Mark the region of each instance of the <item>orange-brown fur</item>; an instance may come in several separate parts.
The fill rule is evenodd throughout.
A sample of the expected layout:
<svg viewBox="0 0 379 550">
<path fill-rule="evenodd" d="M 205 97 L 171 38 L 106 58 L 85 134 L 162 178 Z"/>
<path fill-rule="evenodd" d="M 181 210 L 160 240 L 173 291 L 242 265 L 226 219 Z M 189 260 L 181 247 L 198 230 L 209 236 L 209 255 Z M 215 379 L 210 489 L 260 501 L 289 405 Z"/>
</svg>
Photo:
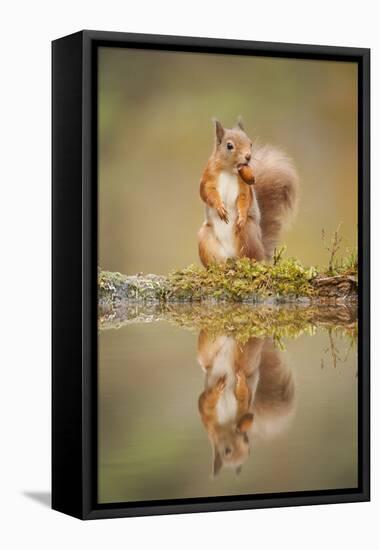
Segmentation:
<svg viewBox="0 0 379 550">
<path fill-rule="evenodd" d="M 199 231 L 198 238 L 200 258 L 204 266 L 214 263 L 222 262 L 231 257 L 248 257 L 258 261 L 270 259 L 283 228 L 296 209 L 298 196 L 298 176 L 290 159 L 281 151 L 270 146 L 253 147 L 252 142 L 243 129 L 241 122 L 234 129 L 225 129 L 216 120 L 216 137 L 214 149 L 202 175 L 200 186 L 200 196 L 206 206 L 206 219 Z M 235 203 L 229 206 L 229 212 L 223 201 L 220 190 L 220 174 L 228 174 L 231 178 L 235 177 L 238 181 L 238 195 Z M 215 214 L 225 224 L 233 223 L 234 247 L 233 254 L 225 248 L 222 238 L 217 233 L 215 226 L 216 221 Z M 227 148 L 230 144 L 234 147 L 231 151 Z"/>
<path fill-rule="evenodd" d="M 260 436 L 267 437 L 281 431 L 292 416 L 295 404 L 295 389 L 292 371 L 284 362 L 282 355 L 274 346 L 270 338 L 251 338 L 247 343 L 242 344 L 227 336 L 212 337 L 203 329 L 198 336 L 198 359 L 205 372 L 205 389 L 199 397 L 199 412 L 213 449 L 213 475 L 217 474 L 223 466 L 233 467 L 238 474 L 249 455 L 253 439 Z M 225 421 L 219 418 L 218 404 L 225 391 L 234 392 L 236 406 L 234 415 Z M 227 345 L 231 351 L 230 355 L 223 355 L 223 348 Z M 220 360 L 223 365 L 225 373 L 220 372 Z M 217 369 L 217 373 L 212 372 Z"/>
</svg>

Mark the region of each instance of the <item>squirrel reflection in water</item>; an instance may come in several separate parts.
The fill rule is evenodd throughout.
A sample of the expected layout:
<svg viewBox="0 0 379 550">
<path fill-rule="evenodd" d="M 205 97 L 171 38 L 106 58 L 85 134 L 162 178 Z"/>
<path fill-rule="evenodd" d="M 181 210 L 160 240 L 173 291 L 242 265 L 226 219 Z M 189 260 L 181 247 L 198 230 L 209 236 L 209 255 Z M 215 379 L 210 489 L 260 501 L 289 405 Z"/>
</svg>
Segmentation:
<svg viewBox="0 0 379 550">
<path fill-rule="evenodd" d="M 202 329 L 198 339 L 198 360 L 205 373 L 205 388 L 199 398 L 199 410 L 202 421 L 207 431 L 213 450 L 213 475 L 217 475 L 223 466 L 232 467 L 238 475 L 250 453 L 252 443 L 256 437 L 272 437 L 286 428 L 292 418 L 295 407 L 295 385 L 292 371 L 284 361 L 283 354 L 275 347 L 271 338 L 263 338 L 251 337 L 244 345 L 231 336 L 223 335 L 214 338 Z"/>
</svg>

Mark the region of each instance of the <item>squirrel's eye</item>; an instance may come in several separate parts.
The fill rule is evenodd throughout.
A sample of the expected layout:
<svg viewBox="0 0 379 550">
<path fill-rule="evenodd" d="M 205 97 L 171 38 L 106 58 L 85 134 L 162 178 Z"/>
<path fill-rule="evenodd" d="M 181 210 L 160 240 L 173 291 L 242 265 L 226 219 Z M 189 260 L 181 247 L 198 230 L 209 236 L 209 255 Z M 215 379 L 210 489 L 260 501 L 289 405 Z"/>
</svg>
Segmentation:
<svg viewBox="0 0 379 550">
<path fill-rule="evenodd" d="M 233 150 L 234 147 L 232 143 L 230 142 L 228 142 L 227 145 L 227 149 L 229 150 Z"/>
</svg>

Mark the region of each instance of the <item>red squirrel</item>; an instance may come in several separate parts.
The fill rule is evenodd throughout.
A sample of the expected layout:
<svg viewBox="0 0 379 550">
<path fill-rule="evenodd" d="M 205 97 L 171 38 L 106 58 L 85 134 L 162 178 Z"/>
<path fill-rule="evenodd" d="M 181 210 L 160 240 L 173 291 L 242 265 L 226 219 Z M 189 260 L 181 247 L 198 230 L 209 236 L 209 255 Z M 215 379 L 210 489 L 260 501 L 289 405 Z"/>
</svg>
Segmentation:
<svg viewBox="0 0 379 550">
<path fill-rule="evenodd" d="M 281 232 L 291 216 L 296 211 L 299 184 L 297 173 L 291 160 L 279 149 L 269 146 L 255 147 L 245 131 L 241 119 L 233 129 L 225 129 L 219 121 L 215 120 L 215 143 L 213 151 L 203 172 L 200 184 L 200 195 L 205 205 L 205 221 L 198 232 L 199 256 L 205 268 L 212 263 L 224 262 L 229 258 L 247 257 L 258 261 L 270 260 Z"/>
<path fill-rule="evenodd" d="M 199 333 L 198 346 L 198 360 L 205 373 L 205 388 L 199 398 L 199 411 L 213 450 L 213 476 L 217 475 L 223 466 L 231 468 L 238 474 L 249 456 L 253 440 L 275 437 L 290 425 L 296 409 L 295 382 L 292 370 L 285 362 L 283 354 L 276 349 L 271 339 L 251 337 L 244 345 L 231 336 L 221 335 L 215 338 L 203 330 Z"/>
</svg>

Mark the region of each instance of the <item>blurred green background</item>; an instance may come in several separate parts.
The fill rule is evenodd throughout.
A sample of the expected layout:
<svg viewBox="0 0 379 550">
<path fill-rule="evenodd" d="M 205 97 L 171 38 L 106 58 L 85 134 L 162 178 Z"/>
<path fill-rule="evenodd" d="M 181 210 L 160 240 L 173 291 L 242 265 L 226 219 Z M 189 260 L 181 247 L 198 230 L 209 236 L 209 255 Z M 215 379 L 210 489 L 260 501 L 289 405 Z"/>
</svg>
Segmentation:
<svg viewBox="0 0 379 550">
<path fill-rule="evenodd" d="M 341 223 L 341 232 L 344 237 L 343 248 L 355 246 L 357 241 L 357 65 L 353 63 L 148 51 L 117 48 L 99 48 L 99 263 L 102 268 L 127 273 L 144 272 L 165 273 L 192 263 L 199 263 L 197 251 L 197 232 L 203 220 L 203 205 L 199 196 L 199 182 L 202 171 L 213 147 L 213 129 L 211 118 L 216 115 L 227 128 L 234 125 L 238 114 L 242 116 L 249 135 L 263 144 L 267 142 L 281 146 L 294 160 L 301 176 L 302 188 L 299 215 L 293 227 L 284 237 L 288 255 L 295 256 L 308 264 L 326 264 L 328 255 L 322 244 L 321 231 L 324 227 L 328 235 Z"/>
</svg>

